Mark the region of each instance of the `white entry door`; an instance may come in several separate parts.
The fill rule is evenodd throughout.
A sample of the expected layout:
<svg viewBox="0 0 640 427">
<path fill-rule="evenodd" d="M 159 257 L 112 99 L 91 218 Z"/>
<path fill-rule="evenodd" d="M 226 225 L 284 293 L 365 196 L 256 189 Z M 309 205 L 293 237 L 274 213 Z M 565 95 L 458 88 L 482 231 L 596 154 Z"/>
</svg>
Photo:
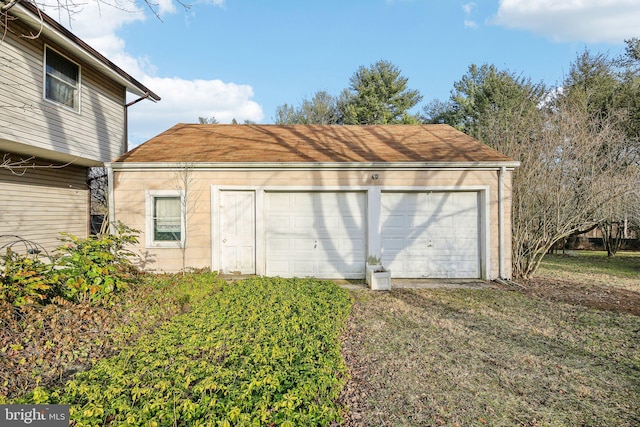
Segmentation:
<svg viewBox="0 0 640 427">
<path fill-rule="evenodd" d="M 220 196 L 220 264 L 221 272 L 227 274 L 255 274 L 255 193 L 251 191 L 221 191 Z"/>
<path fill-rule="evenodd" d="M 312 276 L 320 278 L 363 278 L 364 274 L 366 244 L 365 193 L 361 192 L 267 192 L 265 196 L 266 250 L 266 274 L 270 276 L 293 277 L 301 277 Z"/>
<path fill-rule="evenodd" d="M 382 261 L 391 271 L 393 277 L 403 278 L 480 278 L 480 233 L 479 196 L 478 192 L 426 192 L 403 193 L 390 192 L 382 194 L 381 220 L 382 226 Z"/>
</svg>

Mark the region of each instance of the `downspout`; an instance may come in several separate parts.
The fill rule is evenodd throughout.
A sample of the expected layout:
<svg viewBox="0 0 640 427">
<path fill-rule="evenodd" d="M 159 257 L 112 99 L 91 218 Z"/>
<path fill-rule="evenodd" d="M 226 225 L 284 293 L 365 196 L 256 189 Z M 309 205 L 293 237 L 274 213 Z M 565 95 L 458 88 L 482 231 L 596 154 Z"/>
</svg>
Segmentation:
<svg viewBox="0 0 640 427">
<path fill-rule="evenodd" d="M 109 230 L 110 234 L 115 234 L 115 209 L 114 186 L 114 172 L 111 163 L 106 163 L 105 166 L 107 171 L 108 187 L 108 210 Z"/>
<path fill-rule="evenodd" d="M 128 108 L 133 105 L 145 99 L 149 98 L 151 92 L 145 92 L 145 94 L 139 98 L 129 103 L 125 104 L 124 117 L 124 144 L 123 148 L 124 148 L 123 152 L 129 151 L 128 148 Z"/>
<path fill-rule="evenodd" d="M 504 176 L 506 172 L 506 167 L 502 166 L 498 172 L 498 206 L 499 248 L 499 279 L 507 279 L 505 276 L 505 252 L 504 248 L 505 240 L 505 233 L 504 204 Z"/>
<path fill-rule="evenodd" d="M 144 95 L 137 99 L 125 105 L 126 109 L 127 108 L 149 97 L 150 95 L 149 91 L 148 93 L 147 91 Z"/>
</svg>

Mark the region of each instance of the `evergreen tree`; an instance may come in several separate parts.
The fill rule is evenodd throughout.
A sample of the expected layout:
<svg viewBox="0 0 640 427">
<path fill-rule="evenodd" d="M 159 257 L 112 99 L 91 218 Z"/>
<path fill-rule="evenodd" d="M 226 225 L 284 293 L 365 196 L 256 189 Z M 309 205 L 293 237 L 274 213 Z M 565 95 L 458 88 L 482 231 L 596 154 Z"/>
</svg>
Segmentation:
<svg viewBox="0 0 640 427">
<path fill-rule="evenodd" d="M 341 121 L 345 124 L 386 124 L 415 123 L 419 122 L 418 115 L 410 115 L 409 110 L 419 103 L 422 97 L 417 90 L 407 89 L 408 78 L 402 76 L 399 68 L 388 61 L 381 60 L 368 67 L 361 66 L 350 79 L 350 86 L 341 95 L 339 102 L 342 117 Z"/>
</svg>

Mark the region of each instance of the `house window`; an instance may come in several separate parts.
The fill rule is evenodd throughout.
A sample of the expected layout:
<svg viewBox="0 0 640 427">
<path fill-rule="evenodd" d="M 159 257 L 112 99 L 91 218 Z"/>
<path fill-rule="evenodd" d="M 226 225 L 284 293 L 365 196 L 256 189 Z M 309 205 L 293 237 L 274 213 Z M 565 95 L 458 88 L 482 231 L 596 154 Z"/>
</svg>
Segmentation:
<svg viewBox="0 0 640 427">
<path fill-rule="evenodd" d="M 80 71 L 80 67 L 63 56 L 49 48 L 45 49 L 45 99 L 72 109 L 79 112 Z"/>
<path fill-rule="evenodd" d="M 148 247 L 181 247 L 184 241 L 185 233 L 183 196 L 182 192 L 169 190 L 170 191 L 151 191 L 147 192 L 147 211 L 146 242 Z"/>
</svg>

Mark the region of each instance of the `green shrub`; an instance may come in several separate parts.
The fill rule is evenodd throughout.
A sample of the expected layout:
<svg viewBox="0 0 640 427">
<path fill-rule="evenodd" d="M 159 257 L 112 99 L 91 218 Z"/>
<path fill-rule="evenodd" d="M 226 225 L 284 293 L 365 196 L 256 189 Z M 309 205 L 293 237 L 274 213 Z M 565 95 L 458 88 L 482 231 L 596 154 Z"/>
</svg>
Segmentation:
<svg viewBox="0 0 640 427">
<path fill-rule="evenodd" d="M 57 295 L 60 291 L 58 276 L 51 264 L 44 263 L 38 259 L 16 253 L 8 248 L 3 256 L 0 269 L 0 299 L 8 302 L 15 306 L 21 306 L 27 304 L 42 303 L 47 303 L 52 297 Z"/>
<path fill-rule="evenodd" d="M 49 264 L 27 255 L 21 255 L 8 249 L 5 255 L 0 258 L 0 300 L 5 300 L 16 306 L 36 303 L 45 304 L 50 302 L 52 297 L 59 296 L 71 302 L 89 302 L 95 305 L 111 305 L 114 294 L 127 288 L 127 284 L 136 276 L 137 271 L 132 262 L 133 253 L 125 248 L 127 244 L 137 243 L 137 231 L 118 223 L 116 227 L 116 233 L 80 238 L 64 232 L 60 239 L 64 244 L 58 247 Z"/>
<path fill-rule="evenodd" d="M 110 304 L 113 295 L 119 291 L 127 288 L 127 284 L 135 274 L 136 270 L 132 263 L 131 258 L 134 254 L 126 249 L 126 245 L 138 242 L 136 231 L 118 223 L 115 234 L 107 234 L 85 238 L 80 238 L 64 232 L 61 240 L 64 244 L 57 248 L 55 262 L 62 284 L 63 297 L 73 302 L 88 301 L 95 304 Z"/>
</svg>

